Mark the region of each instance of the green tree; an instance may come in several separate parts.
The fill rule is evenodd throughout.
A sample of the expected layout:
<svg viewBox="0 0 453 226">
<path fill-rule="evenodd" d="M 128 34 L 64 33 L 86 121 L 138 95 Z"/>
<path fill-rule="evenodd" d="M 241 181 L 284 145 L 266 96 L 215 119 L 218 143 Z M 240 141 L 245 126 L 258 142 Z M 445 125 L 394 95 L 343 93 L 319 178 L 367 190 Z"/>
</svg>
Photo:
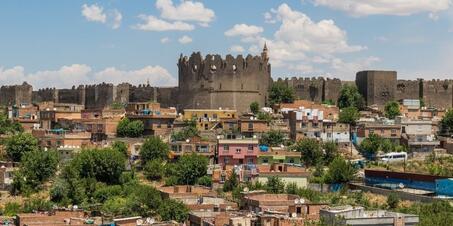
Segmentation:
<svg viewBox="0 0 453 226">
<path fill-rule="evenodd" d="M 238 176 L 234 170 L 233 170 L 231 174 L 229 175 L 228 179 L 224 182 L 223 189 L 224 192 L 228 192 L 233 190 L 234 188 L 238 187 L 239 183 Z"/>
<path fill-rule="evenodd" d="M 112 149 L 89 149 L 83 151 L 77 155 L 75 157 L 67 167 L 69 167 L 75 170 L 75 177 L 79 176 L 81 178 L 92 178 L 98 181 L 103 182 L 109 184 L 118 184 L 120 177 L 122 173 L 125 169 L 125 159 L 123 154 L 116 151 Z"/>
<path fill-rule="evenodd" d="M 354 167 L 343 158 L 341 156 L 337 156 L 330 164 L 325 177 L 327 182 L 330 183 L 346 183 L 351 181 L 356 178 L 355 177 L 358 170 Z"/>
<path fill-rule="evenodd" d="M 320 143 L 315 139 L 306 138 L 299 140 L 295 145 L 295 149 L 299 152 L 301 152 L 301 159 L 304 161 L 305 165 L 310 166 L 316 165 L 318 163 L 322 160 L 323 155 Z"/>
<path fill-rule="evenodd" d="M 112 144 L 112 149 L 117 151 L 121 153 L 126 157 L 128 156 L 128 148 L 126 143 L 122 141 L 114 141 Z"/>
<path fill-rule="evenodd" d="M 261 144 L 269 146 L 274 147 L 282 145 L 285 141 L 285 135 L 280 131 L 276 130 L 272 130 L 263 134 L 262 134 L 260 142 Z"/>
<path fill-rule="evenodd" d="M 395 193 L 391 193 L 387 198 L 387 206 L 391 209 L 396 209 L 398 207 L 400 200 L 399 196 Z"/>
<path fill-rule="evenodd" d="M 250 104 L 250 109 L 253 114 L 257 114 L 259 111 L 259 103 L 255 101 Z"/>
<path fill-rule="evenodd" d="M 262 112 L 258 112 L 257 117 L 258 120 L 262 120 L 268 122 L 266 123 L 270 123 L 272 120 L 272 115 L 270 113 Z"/>
<path fill-rule="evenodd" d="M 401 115 L 400 108 L 399 109 L 399 104 L 395 101 L 389 101 L 391 102 L 387 102 L 385 106 L 385 116 L 390 119 L 394 119 L 397 116 Z"/>
<path fill-rule="evenodd" d="M 41 198 L 35 197 L 36 198 L 32 198 L 25 201 L 23 205 L 23 212 L 28 213 L 32 213 L 38 211 L 44 212 L 45 211 L 51 211 L 53 208 L 53 203 L 47 200 Z"/>
<path fill-rule="evenodd" d="M 453 134 L 453 109 L 451 109 L 447 111 L 443 117 L 440 123 L 440 134 L 443 135 L 449 136 Z"/>
<path fill-rule="evenodd" d="M 353 126 L 354 124 L 355 126 L 356 122 L 360 117 L 360 116 L 359 112 L 357 108 L 353 106 L 349 107 L 342 108 L 339 114 L 339 120 L 337 120 L 341 123 L 345 123 Z"/>
<path fill-rule="evenodd" d="M 117 128 L 117 136 L 120 137 L 139 137 L 143 134 L 144 130 L 144 125 L 142 121 L 138 120 L 131 121 L 127 118 L 124 118 L 118 123 Z"/>
<path fill-rule="evenodd" d="M 45 182 L 54 175 L 57 169 L 59 157 L 55 151 L 37 151 L 26 152 L 22 157 L 21 164 L 19 170 L 16 174 L 13 180 L 12 193 L 17 194 L 26 192 L 38 189 L 41 184 Z"/>
<path fill-rule="evenodd" d="M 382 139 L 379 135 L 375 134 L 370 134 L 368 138 L 366 138 L 360 143 L 359 150 L 364 154 L 373 155 L 380 151 L 382 140 Z"/>
<path fill-rule="evenodd" d="M 7 155 L 12 161 L 19 162 L 24 154 L 25 153 L 33 151 L 39 150 L 38 141 L 35 137 L 28 133 L 21 133 L 14 135 L 6 140 L 6 151 Z"/>
<path fill-rule="evenodd" d="M 339 108 L 341 109 L 349 107 L 355 107 L 360 110 L 364 108 L 364 100 L 362 96 L 359 92 L 356 86 L 346 85 L 344 85 L 340 91 L 340 94 L 337 103 Z"/>
<path fill-rule="evenodd" d="M 164 173 L 164 169 L 163 167 L 162 160 L 157 159 L 153 159 L 155 160 L 148 161 L 145 166 L 144 169 L 144 174 L 147 179 L 152 180 L 160 180 L 162 177 Z"/>
<path fill-rule="evenodd" d="M 176 164 L 176 171 L 178 178 L 178 184 L 190 184 L 192 185 L 196 183 L 199 178 L 204 176 L 207 174 L 208 160 L 205 156 L 198 155 L 194 153 L 188 155 L 184 155 L 179 158 Z"/>
<path fill-rule="evenodd" d="M 277 176 L 271 176 L 273 177 L 269 177 L 266 183 L 266 190 L 271 193 L 276 194 L 284 193 L 285 191 L 285 185 L 281 178 L 280 178 Z"/>
<path fill-rule="evenodd" d="M 288 183 L 286 186 L 286 193 L 291 194 L 297 194 L 299 188 L 298 187 L 296 182 L 290 182 L 292 183 Z"/>
<path fill-rule="evenodd" d="M 162 141 L 159 137 L 154 137 L 154 136 L 145 140 L 142 146 L 141 145 L 140 153 L 141 161 L 142 159 L 144 166 L 148 161 L 155 160 L 166 160 L 168 157 L 169 152 L 169 148 L 167 144 Z"/>
<path fill-rule="evenodd" d="M 102 205 L 102 211 L 105 215 L 116 216 L 126 216 L 132 213 L 127 205 L 127 199 L 123 197 L 118 196 L 114 196 L 105 201 Z"/>
<path fill-rule="evenodd" d="M 134 120 L 129 123 L 127 127 L 127 136 L 130 137 L 139 137 L 143 135 L 144 129 L 144 125 L 142 121 L 138 120 Z"/>
<path fill-rule="evenodd" d="M 393 143 L 388 139 L 381 139 L 380 150 L 386 153 L 391 152 L 393 152 L 395 147 Z"/>
<path fill-rule="evenodd" d="M 188 219 L 189 211 L 188 207 L 183 203 L 179 200 L 169 199 L 170 200 L 166 200 L 164 205 L 161 205 L 158 209 L 158 213 L 163 221 L 169 221 L 173 220 L 181 223 Z"/>
<path fill-rule="evenodd" d="M 8 118 L 6 114 L 0 113 L 0 134 L 12 134 L 21 133 L 24 131 L 23 128 L 20 123 L 16 122 L 14 122 Z"/>
<path fill-rule="evenodd" d="M 323 144 L 323 148 L 325 153 L 324 156 L 324 160 L 326 163 L 330 163 L 334 158 L 338 156 L 338 146 L 335 142 L 331 141 L 329 141 L 324 143 Z"/>
<path fill-rule="evenodd" d="M 271 105 L 283 103 L 290 103 L 294 102 L 295 98 L 295 92 L 293 88 L 287 86 L 287 85 L 282 82 L 274 82 L 271 86 L 269 93 L 269 101 Z"/>
<path fill-rule="evenodd" d="M 171 139 L 175 141 L 185 141 L 185 140 L 199 135 L 199 132 L 196 126 L 196 121 L 194 120 L 186 120 L 184 123 L 184 128 L 181 130 L 177 132 L 173 132 L 171 136 Z"/>
<path fill-rule="evenodd" d="M 128 126 L 130 122 L 131 121 L 127 118 L 124 118 L 118 123 L 117 128 L 117 136 L 120 137 L 127 137 L 128 135 Z"/>
</svg>

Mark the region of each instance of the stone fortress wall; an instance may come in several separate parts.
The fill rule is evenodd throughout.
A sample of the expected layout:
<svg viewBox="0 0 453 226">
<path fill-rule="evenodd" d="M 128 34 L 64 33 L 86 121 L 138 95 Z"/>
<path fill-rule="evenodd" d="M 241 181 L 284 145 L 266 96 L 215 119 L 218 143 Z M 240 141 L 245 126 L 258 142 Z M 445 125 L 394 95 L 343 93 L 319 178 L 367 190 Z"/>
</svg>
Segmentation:
<svg viewBox="0 0 453 226">
<path fill-rule="evenodd" d="M 108 107 L 115 103 L 142 102 L 152 101 L 161 103 L 162 107 L 175 107 L 179 110 L 190 108 L 201 109 L 236 109 L 240 113 L 249 111 L 249 104 L 256 101 L 263 107 L 268 103 L 268 90 L 273 82 L 271 76 L 271 67 L 266 46 L 260 56 L 245 56 L 239 55 L 235 57 L 228 55 L 224 58 L 219 55 L 207 55 L 203 58 L 200 52 L 194 53 L 189 57 L 181 55 L 177 62 L 178 68 L 179 83 L 177 87 L 157 87 L 144 84 L 136 86 L 126 83 L 115 85 L 107 83 L 92 85 L 81 85 L 66 89 L 47 88 L 33 91 L 32 86 L 25 82 L 21 85 L 0 86 L 0 106 L 27 104 L 48 101 L 59 103 L 83 104 L 88 109 L 99 109 Z M 367 105 L 375 105 L 382 106 L 389 100 L 414 99 L 423 99 L 427 107 L 448 108 L 453 107 L 453 80 L 397 80 L 397 71 L 362 71 L 357 73 L 355 82 L 321 77 L 305 78 L 280 78 L 275 82 L 281 82 L 295 89 L 297 98 L 316 102 L 331 101 L 336 102 L 343 84 L 356 85 L 359 91 L 364 97 Z"/>
</svg>

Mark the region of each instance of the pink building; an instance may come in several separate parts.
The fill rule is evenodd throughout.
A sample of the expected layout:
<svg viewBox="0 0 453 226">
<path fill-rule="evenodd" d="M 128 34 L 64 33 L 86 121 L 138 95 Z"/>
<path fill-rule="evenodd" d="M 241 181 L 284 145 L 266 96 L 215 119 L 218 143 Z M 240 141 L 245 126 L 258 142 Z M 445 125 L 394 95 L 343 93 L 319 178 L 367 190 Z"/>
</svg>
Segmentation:
<svg viewBox="0 0 453 226">
<path fill-rule="evenodd" d="M 231 165 L 252 164 L 257 164 L 257 156 L 259 152 L 258 141 L 257 139 L 222 139 L 218 141 L 218 160 L 219 164 L 224 165 Z"/>
</svg>

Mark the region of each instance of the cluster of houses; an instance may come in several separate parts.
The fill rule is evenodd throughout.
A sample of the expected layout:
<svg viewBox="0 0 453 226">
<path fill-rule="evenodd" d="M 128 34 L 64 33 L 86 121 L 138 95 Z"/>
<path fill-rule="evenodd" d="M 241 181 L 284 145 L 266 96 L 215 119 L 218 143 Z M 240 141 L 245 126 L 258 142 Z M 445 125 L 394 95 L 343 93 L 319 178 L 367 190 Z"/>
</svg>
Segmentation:
<svg viewBox="0 0 453 226">
<path fill-rule="evenodd" d="M 400 104 L 401 115 L 392 121 L 382 116 L 382 112 L 372 109 L 360 112 L 360 118 L 354 126 L 339 122 L 340 109 L 335 106 L 319 104 L 304 100 L 297 100 L 293 103 L 281 104 L 276 109 L 262 108 L 261 111 L 270 115 L 272 119 L 265 119 L 251 113 L 238 112 L 233 109 L 185 109 L 179 112 L 174 108 L 165 108 L 154 102 L 129 103 L 125 106 L 102 109 L 86 109 L 83 105 L 46 102 L 30 105 L 8 107 L 8 117 L 22 125 L 25 130 L 37 138 L 42 149 L 56 149 L 64 162 L 71 159 L 74 154 L 86 148 L 99 147 L 107 147 L 117 140 L 125 142 L 131 159 L 138 159 L 140 148 L 146 136 L 158 136 L 168 143 L 171 153 L 171 157 L 175 159 L 184 154 L 193 153 L 205 156 L 209 159 L 208 175 L 210 175 L 214 184 L 212 189 L 194 186 L 160 187 L 163 197 L 178 199 L 185 203 L 191 210 L 188 225 L 303 225 L 307 221 L 318 221 L 322 217 L 332 225 L 338 224 L 338 220 L 347 225 L 415 225 L 418 221 L 418 216 L 382 211 L 367 211 L 363 208 L 350 206 L 330 207 L 326 204 L 313 203 L 295 195 L 243 191 L 242 207 L 212 192 L 221 186 L 233 171 L 238 175 L 240 181 L 265 183 L 270 177 L 277 176 L 287 183 L 294 183 L 301 188 L 309 187 L 310 172 L 306 170 L 301 162 L 301 154 L 283 144 L 276 147 L 264 145 L 260 142 L 263 135 L 271 131 L 279 131 L 289 143 L 305 138 L 313 138 L 325 142 L 329 141 L 336 142 L 343 153 L 350 159 L 360 158 L 355 147 L 372 134 L 376 134 L 397 144 L 404 145 L 413 158 L 420 158 L 434 151 L 442 150 L 446 153 L 453 152 L 453 139 L 437 137 L 439 122 L 446 111 L 421 107 L 419 100 L 403 100 Z M 125 118 L 142 121 L 144 126 L 144 136 L 136 138 L 117 137 L 117 127 L 120 121 Z M 14 163 L 3 163 L 0 169 L 1 188 L 6 189 L 11 182 L 12 171 L 17 167 Z M 129 218 L 117 220 L 116 225 L 172 225 L 175 223 L 156 223 L 152 219 Z M 192 121 L 198 131 L 198 135 L 177 140 L 171 135 L 185 129 L 188 121 Z M 365 189 L 377 185 L 369 180 L 364 184 L 356 185 L 356 188 Z"/>
</svg>

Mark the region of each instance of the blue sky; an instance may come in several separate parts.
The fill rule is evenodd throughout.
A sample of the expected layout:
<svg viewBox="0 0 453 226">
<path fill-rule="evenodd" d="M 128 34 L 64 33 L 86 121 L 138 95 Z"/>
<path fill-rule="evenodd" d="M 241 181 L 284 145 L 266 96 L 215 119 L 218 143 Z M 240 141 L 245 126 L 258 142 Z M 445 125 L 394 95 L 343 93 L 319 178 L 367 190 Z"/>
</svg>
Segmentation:
<svg viewBox="0 0 453 226">
<path fill-rule="evenodd" d="M 228 54 L 259 54 L 265 41 L 269 45 L 273 78 L 298 76 L 318 76 L 335 77 L 347 80 L 354 79 L 356 71 L 367 69 L 386 69 L 397 70 L 400 78 L 410 79 L 419 78 L 452 78 L 453 65 L 449 60 L 453 55 L 453 12 L 450 0 L 293 0 L 289 1 L 269 0 L 206 0 L 202 1 L 160 0 L 114 0 L 110 1 L 54 0 L 26 1 L 20 0 L 2 0 L 0 4 L 0 84 L 16 84 L 25 80 L 37 87 L 69 87 L 73 85 L 103 82 L 128 82 L 136 84 L 149 82 L 153 85 L 171 86 L 177 84 L 177 60 L 180 54 L 189 55 L 193 52 Z"/>
</svg>

